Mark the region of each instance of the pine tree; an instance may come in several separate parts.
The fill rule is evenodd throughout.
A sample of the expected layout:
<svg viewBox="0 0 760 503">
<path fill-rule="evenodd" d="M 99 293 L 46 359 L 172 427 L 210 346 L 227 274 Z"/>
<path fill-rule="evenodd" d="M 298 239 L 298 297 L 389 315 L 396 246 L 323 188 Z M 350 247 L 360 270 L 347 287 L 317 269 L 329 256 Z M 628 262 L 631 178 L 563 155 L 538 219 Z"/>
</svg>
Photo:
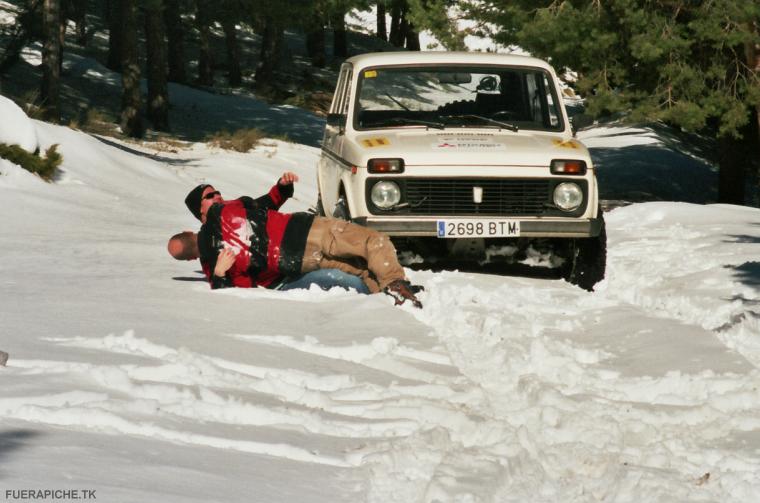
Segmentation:
<svg viewBox="0 0 760 503">
<path fill-rule="evenodd" d="M 376 20 L 377 25 L 376 36 L 382 40 L 387 41 L 388 39 L 386 23 L 386 5 L 384 1 L 378 1 L 376 5 Z"/>
<path fill-rule="evenodd" d="M 273 84 L 275 80 L 274 72 L 280 63 L 280 58 L 283 42 L 283 22 L 276 16 L 268 16 L 264 18 L 264 27 L 262 35 L 261 48 L 255 76 L 256 85 L 268 86 Z"/>
<path fill-rule="evenodd" d="M 409 0 L 409 10 L 407 16 L 412 24 L 420 30 L 429 30 L 433 35 L 447 50 L 458 51 L 467 50 L 464 41 L 465 33 L 458 29 L 456 20 L 449 15 L 456 9 L 458 2 L 454 0 Z"/>
<path fill-rule="evenodd" d="M 196 27 L 199 33 L 199 54 L 197 83 L 204 86 L 213 86 L 214 82 L 213 75 L 211 44 L 211 32 L 210 28 L 211 20 L 210 6 L 208 4 L 207 0 L 196 0 L 195 5 L 196 9 L 195 16 Z"/>
<path fill-rule="evenodd" d="M 226 2 L 234 5 L 227 5 L 221 15 L 221 22 L 225 37 L 226 50 L 227 56 L 228 84 L 233 87 L 241 86 L 242 82 L 242 73 L 240 59 L 241 59 L 240 48 L 237 36 L 236 18 L 234 4 L 237 2 Z"/>
<path fill-rule="evenodd" d="M 588 0 L 542 1 L 514 0 L 508 3 L 495 0 L 483 0 L 471 5 L 471 13 L 480 19 L 498 25 L 497 41 L 507 44 L 517 44 L 539 57 L 550 59 L 556 69 L 569 68 L 579 73 L 578 88 L 587 99 L 588 111 L 596 115 L 624 112 L 630 120 L 660 120 L 684 129 L 709 134 L 718 140 L 720 170 L 719 201 L 730 203 L 743 203 L 744 168 L 758 159 L 757 109 L 760 104 L 760 74 L 747 60 L 748 49 L 759 44 L 760 3 L 743 0 L 676 2 L 665 0 Z"/>
<path fill-rule="evenodd" d="M 352 9 L 368 10 L 372 4 L 367 0 L 326 0 L 326 5 L 327 19 L 333 31 L 333 58 L 341 61 L 349 55 L 348 36 L 346 21 L 346 17 Z M 383 4 L 378 3 L 378 13 Z M 385 16 L 383 12 L 382 21 L 385 22 Z M 378 22 L 380 19 L 380 14 L 378 14 Z"/>
<path fill-rule="evenodd" d="M 333 29 L 333 54 L 335 58 L 343 59 L 348 56 L 348 46 L 345 19 L 348 8 L 347 2 L 337 1 L 330 10 L 330 24 Z"/>
<path fill-rule="evenodd" d="M 319 0 L 312 3 L 311 11 L 307 14 L 304 27 L 307 53 L 313 66 L 320 68 L 326 66 L 325 27 L 326 11 L 327 7 L 324 0 Z"/>
<path fill-rule="evenodd" d="M 121 72 L 122 66 L 122 48 L 121 46 L 123 38 L 122 29 L 123 31 L 121 16 L 121 0 L 106 0 L 104 8 L 109 30 L 109 35 L 108 52 L 106 66 L 110 69 L 117 72 Z"/>
<path fill-rule="evenodd" d="M 76 43 L 79 45 L 84 47 L 87 43 L 88 37 L 86 21 L 87 7 L 87 0 L 64 0 L 68 12 L 67 17 L 71 19 L 75 22 L 76 32 Z"/>
<path fill-rule="evenodd" d="M 7 25 L 0 28 L 0 35 L 2 35 L 3 42 L 0 48 L 0 77 L 17 63 L 20 59 L 22 49 L 33 40 L 44 38 L 42 23 L 43 0 L 30 0 L 25 5 L 23 9 L 16 18 L 16 22 L 12 25 Z"/>
<path fill-rule="evenodd" d="M 60 34 L 61 18 L 61 13 L 59 0 L 45 0 L 43 10 L 44 40 L 42 54 L 42 65 L 43 71 L 41 87 L 41 94 L 43 113 L 45 119 L 52 122 L 59 122 L 61 117 L 60 106 L 60 83 L 61 53 L 62 47 Z"/>
<path fill-rule="evenodd" d="M 391 0 L 391 23 L 388 41 L 395 47 L 403 47 L 405 42 L 405 24 L 406 4 L 406 0 Z"/>
<path fill-rule="evenodd" d="M 137 138 L 143 137 L 144 132 L 141 114 L 142 102 L 140 88 L 140 69 L 138 60 L 137 17 L 135 0 L 120 0 L 120 10 L 123 27 L 121 31 L 122 37 L 120 44 L 122 51 L 122 92 L 121 125 L 122 131 L 125 135 Z"/>
<path fill-rule="evenodd" d="M 147 115 L 155 130 L 165 131 L 169 130 L 169 99 L 167 77 L 166 43 L 162 0 L 143 0 L 145 16 L 146 57 L 148 93 L 147 100 Z"/>
<path fill-rule="evenodd" d="M 179 0 L 165 0 L 165 8 L 164 15 L 167 31 L 168 53 L 167 51 L 168 67 L 168 80 L 179 83 L 185 83 L 187 79 L 185 67 L 184 37 L 185 31 L 185 26 L 182 17 L 182 8 L 184 3 Z"/>
</svg>

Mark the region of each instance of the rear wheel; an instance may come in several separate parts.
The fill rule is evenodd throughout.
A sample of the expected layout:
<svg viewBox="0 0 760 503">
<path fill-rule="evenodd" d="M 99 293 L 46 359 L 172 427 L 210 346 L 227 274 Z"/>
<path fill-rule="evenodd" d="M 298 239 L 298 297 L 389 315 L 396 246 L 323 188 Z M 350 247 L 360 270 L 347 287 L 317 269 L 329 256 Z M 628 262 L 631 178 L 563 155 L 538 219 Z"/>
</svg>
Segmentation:
<svg viewBox="0 0 760 503">
<path fill-rule="evenodd" d="M 606 248 L 607 240 L 605 223 L 600 208 L 599 212 L 602 223 L 599 235 L 595 237 L 574 239 L 569 247 L 569 253 L 564 266 L 563 275 L 564 279 L 588 291 L 593 291 L 593 287 L 604 278 L 606 269 Z"/>
</svg>

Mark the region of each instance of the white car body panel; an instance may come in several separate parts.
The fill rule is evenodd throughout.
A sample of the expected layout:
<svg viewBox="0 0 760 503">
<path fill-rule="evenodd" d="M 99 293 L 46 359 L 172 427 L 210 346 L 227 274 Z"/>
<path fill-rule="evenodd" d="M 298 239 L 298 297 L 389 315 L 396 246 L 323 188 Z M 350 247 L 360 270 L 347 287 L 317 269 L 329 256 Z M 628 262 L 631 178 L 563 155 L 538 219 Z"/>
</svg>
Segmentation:
<svg viewBox="0 0 760 503">
<path fill-rule="evenodd" d="M 590 222 L 597 217 L 598 193 L 592 160 L 586 147 L 573 136 L 569 120 L 560 99 L 561 94 L 554 71 L 546 62 L 530 57 L 481 53 L 405 52 L 368 54 L 351 58 L 345 62 L 340 76 L 346 76 L 343 82 L 339 81 L 330 113 L 346 117 L 342 124 L 327 123 L 323 145 L 323 151 L 318 164 L 318 184 L 321 201 L 326 215 L 332 215 L 341 194 L 345 196 L 351 218 L 394 235 L 419 236 L 434 235 L 431 230 L 421 228 L 438 219 L 439 215 L 394 214 L 390 212 L 372 213 L 365 194 L 367 179 L 381 177 L 385 180 L 401 180 L 418 178 L 487 180 L 571 178 L 586 183 L 587 191 L 584 212 L 573 216 L 551 215 L 522 215 L 515 217 L 524 222 L 535 221 L 555 224 L 532 231 L 529 224 L 525 236 L 586 237 L 588 232 L 570 224 L 566 232 L 560 229 L 563 223 Z M 490 124 L 440 129 L 415 125 L 398 125 L 393 127 L 359 128 L 354 117 L 357 106 L 357 87 L 363 73 L 386 67 L 411 67 L 429 65 L 483 65 L 544 73 L 553 88 L 548 90 L 559 103 L 551 105 L 560 111 L 553 131 L 520 128 L 517 132 Z M 369 160 L 378 158 L 403 159 L 405 167 L 402 174 L 382 175 L 369 173 L 367 167 Z M 584 175 L 561 176 L 550 173 L 550 162 L 557 159 L 580 160 L 585 162 L 587 169 Z M 390 97 L 406 110 L 404 104 Z"/>
</svg>

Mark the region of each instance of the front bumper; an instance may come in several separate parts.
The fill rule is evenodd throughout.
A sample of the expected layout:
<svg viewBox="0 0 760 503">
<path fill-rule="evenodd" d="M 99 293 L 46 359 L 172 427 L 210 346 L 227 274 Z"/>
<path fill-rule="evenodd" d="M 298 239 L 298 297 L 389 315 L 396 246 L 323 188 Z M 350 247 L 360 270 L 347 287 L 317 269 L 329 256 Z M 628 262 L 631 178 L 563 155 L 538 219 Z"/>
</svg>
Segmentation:
<svg viewBox="0 0 760 503">
<path fill-rule="evenodd" d="M 546 218 L 538 219 L 512 218 L 520 221 L 521 237 L 584 238 L 595 237 L 600 234 L 603 220 L 600 214 L 597 218 L 587 219 L 556 219 Z M 409 219 L 391 218 L 361 217 L 353 220 L 357 224 L 363 225 L 392 236 L 419 237 L 437 237 L 437 218 L 419 218 Z M 449 216 L 441 219 L 451 219 L 457 217 Z M 473 218 L 469 216 L 465 218 Z"/>
</svg>

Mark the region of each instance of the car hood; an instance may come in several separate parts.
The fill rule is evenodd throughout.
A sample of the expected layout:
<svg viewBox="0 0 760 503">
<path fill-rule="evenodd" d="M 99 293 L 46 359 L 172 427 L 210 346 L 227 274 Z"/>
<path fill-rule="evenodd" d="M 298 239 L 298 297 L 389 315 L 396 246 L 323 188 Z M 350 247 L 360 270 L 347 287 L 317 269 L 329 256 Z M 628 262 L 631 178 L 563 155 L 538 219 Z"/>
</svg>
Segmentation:
<svg viewBox="0 0 760 503">
<path fill-rule="evenodd" d="M 351 146 L 356 155 L 351 156 L 353 161 L 363 166 L 371 158 L 402 158 L 406 165 L 501 165 L 524 166 L 549 166 L 551 159 L 584 159 L 591 166 L 588 150 L 581 142 L 568 136 L 529 132 L 493 131 L 409 130 L 407 131 L 375 131 L 371 133 L 357 135 Z"/>
</svg>

